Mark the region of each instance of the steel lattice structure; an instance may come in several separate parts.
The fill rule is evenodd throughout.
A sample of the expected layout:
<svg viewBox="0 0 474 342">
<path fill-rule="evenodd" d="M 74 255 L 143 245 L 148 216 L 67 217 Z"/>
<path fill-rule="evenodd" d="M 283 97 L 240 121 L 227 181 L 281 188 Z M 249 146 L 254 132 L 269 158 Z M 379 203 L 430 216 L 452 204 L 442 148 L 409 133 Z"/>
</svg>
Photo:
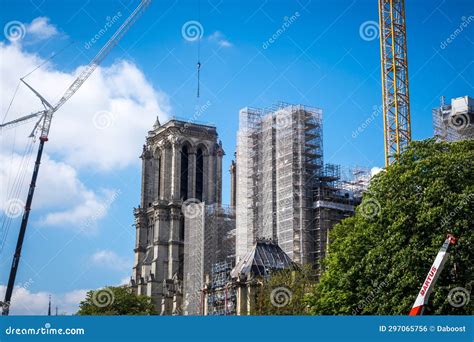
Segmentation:
<svg viewBox="0 0 474 342">
<path fill-rule="evenodd" d="M 380 38 L 381 62 L 382 88 L 384 120 L 384 136 L 385 162 L 386 166 L 390 165 L 411 141 L 410 107 L 409 96 L 408 63 L 407 54 L 405 12 L 405 5 L 404 0 L 379 0 L 379 16 Z"/>
</svg>

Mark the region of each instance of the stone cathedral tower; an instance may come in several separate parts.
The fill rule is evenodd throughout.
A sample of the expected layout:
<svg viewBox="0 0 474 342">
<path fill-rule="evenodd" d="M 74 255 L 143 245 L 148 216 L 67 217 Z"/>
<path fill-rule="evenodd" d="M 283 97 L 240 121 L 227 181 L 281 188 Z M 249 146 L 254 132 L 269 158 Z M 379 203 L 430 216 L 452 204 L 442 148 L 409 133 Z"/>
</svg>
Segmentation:
<svg viewBox="0 0 474 342">
<path fill-rule="evenodd" d="M 182 207 L 190 202 L 202 202 L 206 204 L 221 204 L 222 180 L 222 159 L 224 152 L 215 127 L 176 120 L 171 120 L 161 126 L 158 120 L 148 134 L 141 157 L 142 161 L 142 178 L 141 199 L 139 207 L 134 210 L 136 234 L 135 257 L 131 286 L 136 293 L 151 296 L 158 312 L 163 315 L 179 314 L 181 312 L 184 253 L 184 233 L 186 229 Z"/>
</svg>

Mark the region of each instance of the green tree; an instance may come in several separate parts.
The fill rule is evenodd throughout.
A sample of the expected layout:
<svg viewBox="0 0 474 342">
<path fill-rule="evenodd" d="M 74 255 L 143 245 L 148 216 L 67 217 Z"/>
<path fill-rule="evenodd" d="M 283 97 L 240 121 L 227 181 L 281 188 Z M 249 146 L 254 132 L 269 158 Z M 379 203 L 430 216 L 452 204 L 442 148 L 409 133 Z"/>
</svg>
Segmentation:
<svg viewBox="0 0 474 342">
<path fill-rule="evenodd" d="M 263 282 L 257 290 L 256 305 L 256 311 L 251 314 L 262 315 L 300 315 L 309 314 L 308 307 L 304 299 L 305 295 L 311 292 L 315 283 L 313 274 L 313 270 L 309 267 L 304 267 L 299 270 L 293 270 L 287 269 L 275 272 L 269 279 Z"/>
<path fill-rule="evenodd" d="M 467 303 L 473 282 L 474 267 L 472 261 L 474 257 L 473 209 L 474 197 L 474 140 L 451 143 L 439 143 L 431 139 L 412 143 L 399 161 L 374 177 L 368 191 L 353 217 L 347 219 L 335 226 L 330 235 L 331 243 L 328 256 L 325 261 L 325 271 L 314 291 L 307 299 L 313 314 L 373 314 L 406 315 L 411 308 L 430 267 L 447 234 L 451 233 L 459 238 L 457 245 L 451 248 L 449 258 L 431 295 L 425 314 L 473 314 L 472 301 Z M 455 291 L 456 287 L 463 287 L 466 291 Z"/>
<path fill-rule="evenodd" d="M 85 300 L 80 303 L 77 315 L 151 315 L 156 314 L 150 297 L 144 296 L 142 295 L 138 296 L 132 293 L 131 289 L 123 286 L 118 287 L 106 287 L 102 289 L 94 291 L 89 291 L 86 296 Z"/>
</svg>

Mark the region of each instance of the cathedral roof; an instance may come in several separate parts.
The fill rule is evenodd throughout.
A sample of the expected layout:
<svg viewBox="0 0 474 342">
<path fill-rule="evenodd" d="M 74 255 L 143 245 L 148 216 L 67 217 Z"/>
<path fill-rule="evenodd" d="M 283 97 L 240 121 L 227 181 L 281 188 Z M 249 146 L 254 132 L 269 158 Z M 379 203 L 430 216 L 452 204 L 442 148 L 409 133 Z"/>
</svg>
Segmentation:
<svg viewBox="0 0 474 342">
<path fill-rule="evenodd" d="M 265 277 L 269 276 L 270 272 L 276 270 L 280 270 L 290 268 L 298 268 L 297 264 L 293 262 L 289 256 L 275 243 L 269 240 L 259 240 L 250 252 L 248 252 L 237 264 L 231 272 L 231 278 L 239 278 L 249 279 L 257 277 Z"/>
</svg>

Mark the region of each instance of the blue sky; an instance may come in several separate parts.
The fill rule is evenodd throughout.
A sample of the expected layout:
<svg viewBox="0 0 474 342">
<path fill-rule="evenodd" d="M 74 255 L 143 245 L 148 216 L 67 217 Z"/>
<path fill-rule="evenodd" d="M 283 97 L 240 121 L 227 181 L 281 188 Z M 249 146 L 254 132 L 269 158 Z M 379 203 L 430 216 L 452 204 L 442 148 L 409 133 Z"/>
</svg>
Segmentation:
<svg viewBox="0 0 474 342">
<path fill-rule="evenodd" d="M 138 158 L 145 135 L 159 112 L 163 119 L 172 115 L 193 119 L 196 106 L 210 104 L 197 120 L 216 125 L 226 153 L 224 168 L 228 170 L 235 148 L 239 109 L 246 106 L 268 107 L 280 100 L 323 108 L 325 161 L 350 166 L 383 167 L 383 144 L 382 115 L 372 113 L 381 104 L 379 42 L 369 29 L 378 21 L 376 0 L 347 1 L 241 1 L 201 0 L 201 15 L 199 19 L 197 1 L 159 1 L 155 0 L 103 63 L 102 76 L 96 88 L 86 82 L 75 96 L 79 99 L 93 98 L 95 104 L 102 95 L 112 101 L 129 101 L 131 111 L 123 114 L 134 123 L 129 130 L 120 125 L 121 112 L 117 115 L 107 106 L 115 123 L 106 129 L 109 146 L 97 145 L 102 154 L 90 160 L 95 147 L 84 148 L 89 134 L 100 140 L 104 133 L 87 120 L 79 130 L 67 121 L 67 109 L 73 111 L 74 106 L 64 107 L 53 127 L 46 150 L 53 166 L 65 169 L 77 183 L 74 187 L 87 202 L 107 201 L 106 212 L 100 211 L 93 220 L 93 228 L 84 233 L 71 222 L 48 214 L 68 209 L 67 193 L 61 202 L 33 210 L 17 281 L 24 285 L 24 298 L 36 298 L 40 309 L 47 293 L 53 293 L 66 312 L 80 294 L 76 291 L 117 284 L 130 275 L 133 258 L 134 234 L 132 208 L 139 203 L 140 167 Z M 449 98 L 474 94 L 474 9 L 470 0 L 407 1 L 406 8 L 413 139 L 424 139 L 432 136 L 431 109 L 439 104 L 440 95 Z M 34 86 L 56 98 L 65 90 L 66 81 L 55 89 L 48 77 L 64 80 L 93 57 L 110 35 L 137 5 L 138 1 L 26 1 L 1 0 L 0 26 L 4 28 L 13 21 L 22 22 L 26 28 L 26 34 L 20 41 L 10 42 L 4 33 L 1 38 L 3 72 L 10 70 L 8 58 L 12 56 L 35 56 L 40 62 L 67 46 L 46 68 L 50 71 Z M 198 45 L 183 38 L 182 26 L 190 20 L 199 20 L 203 29 L 201 44 L 201 98 L 196 97 L 196 69 Z M 11 224 L 4 248 L 0 252 L 0 284 L 6 283 L 20 220 L 18 216 Z M 12 83 L 2 83 L 2 119 L 14 91 Z M 91 47 L 85 46 L 114 15 L 119 18 Z M 7 118 L 12 119 L 28 113 L 20 111 L 22 99 L 17 97 Z M 1 150 L 6 156 L 13 151 L 22 155 L 3 135 Z M 223 185 L 224 204 L 229 202 L 229 178 L 227 172 Z M 59 142 L 67 143 L 76 141 L 72 158 Z M 292 22 L 271 44 L 268 40 L 283 26 L 286 20 Z M 129 152 L 123 163 L 117 161 L 120 148 Z M 26 142 L 26 135 L 19 131 L 16 137 L 18 146 Z M 41 105 L 30 95 L 26 101 L 39 110 Z M 54 185 L 54 175 L 44 175 L 45 183 Z M 11 181 L 3 177 L 0 184 L 7 191 Z M 24 68 L 17 66 L 18 77 L 32 71 Z M 360 134 L 353 134 L 368 118 L 369 122 Z M 119 96 L 99 85 L 109 86 L 118 90 Z M 458 35 L 454 32 L 464 23 L 468 23 Z M 88 111 L 88 103 L 85 99 L 81 105 Z M 80 124 L 81 117 L 79 113 L 73 118 Z M 28 313 L 27 309 L 18 308 L 17 312 Z M 445 42 L 453 34 L 452 43 Z"/>
</svg>

